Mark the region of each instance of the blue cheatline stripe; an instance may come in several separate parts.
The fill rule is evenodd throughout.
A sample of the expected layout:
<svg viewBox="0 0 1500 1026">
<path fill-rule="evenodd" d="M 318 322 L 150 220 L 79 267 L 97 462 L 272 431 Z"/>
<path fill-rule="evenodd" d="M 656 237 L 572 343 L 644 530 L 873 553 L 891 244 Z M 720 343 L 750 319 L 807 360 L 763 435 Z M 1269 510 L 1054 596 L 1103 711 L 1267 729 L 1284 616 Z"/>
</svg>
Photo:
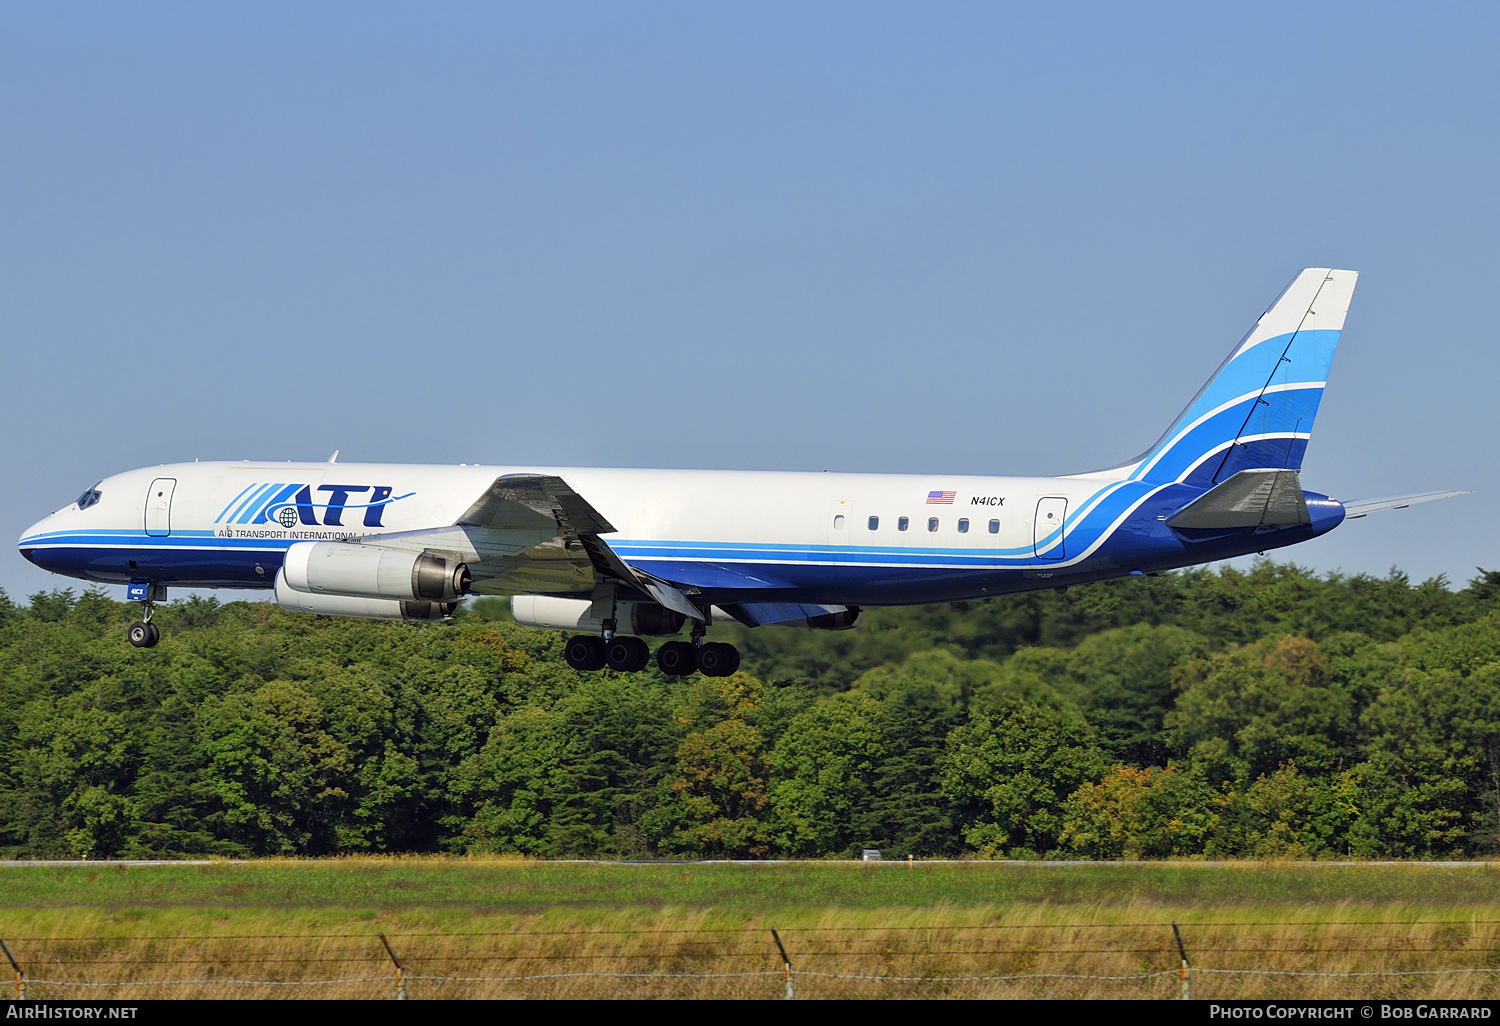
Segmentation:
<svg viewBox="0 0 1500 1026">
<path fill-rule="evenodd" d="M 141 536 L 137 539 L 80 537 L 63 539 L 50 539 L 34 542 L 25 539 L 22 546 L 37 549 L 61 549 L 84 548 L 127 551 L 172 550 L 193 550 L 209 552 L 219 549 L 253 548 L 283 550 L 299 539 L 262 538 L 254 539 L 212 538 L 213 544 L 205 546 L 203 538 L 178 538 L 174 532 L 173 536 Z"/>
<path fill-rule="evenodd" d="M 295 483 L 286 485 L 272 498 L 266 503 L 262 505 L 251 522 L 253 524 L 262 524 L 267 522 L 267 511 L 288 498 L 297 491 L 301 485 Z"/>
<path fill-rule="evenodd" d="M 908 549 L 819 545 L 780 545 L 765 543 L 738 543 L 610 541 L 611 547 L 629 562 L 717 561 L 738 563 L 840 563 L 874 565 L 904 565 L 934 568 L 1013 568 L 1033 565 L 1036 557 L 1032 547 L 1004 549 Z M 1095 504 L 1090 513 L 1063 527 L 1081 555 L 1102 539 L 1116 521 L 1160 486 L 1137 482 L 1113 488 Z M 1060 531 L 1052 531 L 1040 541 L 1044 550 L 1056 544 Z"/>
<path fill-rule="evenodd" d="M 1038 564 L 1032 547 L 1000 549 L 863 546 L 775 543 L 618 540 L 609 543 L 627 562 L 716 561 L 737 564 L 791 565 L 816 563 L 874 567 L 899 565 L 931 569 L 1016 569 Z M 147 537 L 136 531 L 103 529 L 89 532 L 55 532 L 22 539 L 22 546 L 158 550 L 282 550 L 303 538 L 220 538 L 211 531 L 176 532 L 172 537 Z M 1075 554 L 1070 562 L 1078 562 L 1098 544 L 1124 515 L 1161 486 L 1139 481 L 1114 483 L 1078 504 L 1084 512 L 1067 518 L 1063 528 Z M 1059 532 L 1055 530 L 1042 538 L 1039 547 L 1044 551 L 1056 544 Z"/>
<path fill-rule="evenodd" d="M 234 505 L 242 499 L 253 488 L 257 487 L 257 483 L 252 483 L 244 489 L 233 499 L 228 503 L 224 509 L 215 519 L 214 523 L 219 523 Z"/>
<path fill-rule="evenodd" d="M 45 542 L 61 540 L 73 540 L 100 541 L 111 544 L 123 539 L 138 539 L 167 540 L 156 536 L 145 536 L 140 529 L 94 529 L 89 531 L 69 530 L 45 533 L 23 537 L 18 544 L 30 542 Z M 173 537 L 184 537 L 211 538 L 216 536 L 213 530 L 183 530 L 174 532 Z"/>
<path fill-rule="evenodd" d="M 284 483 L 274 483 L 266 486 L 257 493 L 252 500 L 239 510 L 233 522 L 237 524 L 248 524 L 257 511 L 263 507 L 264 501 L 276 490 L 282 487 Z"/>
</svg>

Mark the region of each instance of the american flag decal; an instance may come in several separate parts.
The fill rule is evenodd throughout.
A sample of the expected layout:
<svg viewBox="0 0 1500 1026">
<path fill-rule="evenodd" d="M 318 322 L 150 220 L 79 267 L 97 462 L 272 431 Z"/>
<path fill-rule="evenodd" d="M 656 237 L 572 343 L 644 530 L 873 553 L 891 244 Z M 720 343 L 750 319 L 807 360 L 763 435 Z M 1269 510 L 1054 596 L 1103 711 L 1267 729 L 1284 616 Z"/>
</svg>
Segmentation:
<svg viewBox="0 0 1500 1026">
<path fill-rule="evenodd" d="M 956 496 L 956 491 L 929 491 L 926 501 L 927 504 L 950 505 L 954 503 Z"/>
</svg>

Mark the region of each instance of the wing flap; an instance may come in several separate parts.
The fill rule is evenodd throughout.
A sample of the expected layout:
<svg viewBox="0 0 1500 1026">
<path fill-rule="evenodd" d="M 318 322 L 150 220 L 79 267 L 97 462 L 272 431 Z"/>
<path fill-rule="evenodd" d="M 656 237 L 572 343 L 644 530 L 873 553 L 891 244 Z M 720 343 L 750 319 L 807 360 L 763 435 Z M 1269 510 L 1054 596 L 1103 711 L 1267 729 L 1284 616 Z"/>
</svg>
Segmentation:
<svg viewBox="0 0 1500 1026">
<path fill-rule="evenodd" d="M 752 572 L 734 564 L 692 561 L 667 561 L 653 560 L 647 564 L 650 575 L 688 588 L 709 589 L 718 591 L 742 589 L 754 590 L 773 589 L 792 589 L 790 583 L 761 572 Z M 634 568 L 638 574 L 641 568 Z"/>
<path fill-rule="evenodd" d="M 850 629 L 858 622 L 860 610 L 856 607 L 819 604 L 756 602 L 733 604 L 721 607 L 737 620 L 749 627 L 755 627 L 779 624 L 793 624 L 815 629 Z"/>
</svg>

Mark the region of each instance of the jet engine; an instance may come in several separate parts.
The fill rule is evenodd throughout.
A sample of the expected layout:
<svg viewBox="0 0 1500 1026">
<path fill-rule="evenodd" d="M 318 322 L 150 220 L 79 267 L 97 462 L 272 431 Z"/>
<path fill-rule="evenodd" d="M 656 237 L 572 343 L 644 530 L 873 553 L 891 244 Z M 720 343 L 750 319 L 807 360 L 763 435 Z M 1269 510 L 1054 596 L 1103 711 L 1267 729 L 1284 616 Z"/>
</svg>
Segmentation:
<svg viewBox="0 0 1500 1026">
<path fill-rule="evenodd" d="M 316 594 L 291 588 L 286 582 L 284 571 L 278 571 L 275 581 L 275 599 L 282 608 L 292 611 L 315 614 L 363 618 L 419 621 L 443 620 L 450 616 L 457 607 L 457 602 L 402 601 L 391 599 L 365 598 L 343 595 Z"/>
<path fill-rule="evenodd" d="M 382 545 L 347 542 L 296 542 L 288 548 L 283 568 L 285 583 L 292 590 L 316 595 L 436 603 L 451 603 L 470 591 L 471 574 L 465 565 L 449 556 L 431 552 L 416 553 Z"/>
</svg>

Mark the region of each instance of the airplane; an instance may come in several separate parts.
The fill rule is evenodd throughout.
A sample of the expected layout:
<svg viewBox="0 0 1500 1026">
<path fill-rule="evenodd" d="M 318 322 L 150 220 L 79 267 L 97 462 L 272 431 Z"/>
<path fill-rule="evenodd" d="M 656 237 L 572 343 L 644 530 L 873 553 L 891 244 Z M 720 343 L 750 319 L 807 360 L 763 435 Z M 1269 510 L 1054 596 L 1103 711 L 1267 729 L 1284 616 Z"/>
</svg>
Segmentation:
<svg viewBox="0 0 1500 1026">
<path fill-rule="evenodd" d="M 1347 504 L 1301 487 L 1301 465 L 1358 275 L 1348 270 L 1310 268 L 1296 276 L 1157 442 L 1136 459 L 1101 470 L 1052 478 L 360 464 L 277 462 L 194 462 L 130 471 L 103 480 L 22 534 L 21 555 L 45 570 L 93 582 L 123 584 L 144 613 L 127 633 L 131 645 L 151 648 L 161 637 L 151 614 L 171 586 L 270 590 L 279 606 L 302 613 L 415 621 L 449 620 L 465 595 L 509 595 L 517 623 L 569 632 L 565 660 L 578 670 L 641 671 L 653 657 L 645 637 L 673 638 L 656 648 L 655 661 L 665 674 L 727 676 L 740 664 L 735 647 L 705 640 L 713 621 L 837 630 L 856 626 L 863 607 L 974 599 L 1171 570 L 1292 545 L 1325 534 L 1344 520 L 1463 493 L 1435 492 Z"/>
</svg>

